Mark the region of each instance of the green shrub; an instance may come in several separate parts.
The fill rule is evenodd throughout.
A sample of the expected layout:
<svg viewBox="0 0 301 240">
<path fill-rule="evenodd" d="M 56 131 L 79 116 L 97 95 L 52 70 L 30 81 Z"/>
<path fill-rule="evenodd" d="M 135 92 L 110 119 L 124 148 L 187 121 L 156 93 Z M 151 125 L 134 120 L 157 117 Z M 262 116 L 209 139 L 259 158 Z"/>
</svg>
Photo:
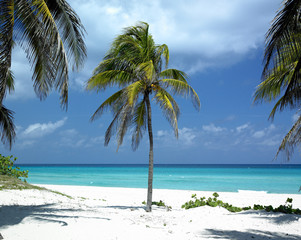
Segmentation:
<svg viewBox="0 0 301 240">
<path fill-rule="evenodd" d="M 20 171 L 20 168 L 15 166 L 14 167 L 14 163 L 17 159 L 18 158 L 13 158 L 13 156 L 6 156 L 8 157 L 2 156 L 0 153 L 0 175 L 4 175 L 11 176 L 18 178 L 22 177 L 23 178 L 27 178 L 28 176 L 28 171 Z"/>
<path fill-rule="evenodd" d="M 161 199 L 159 202 L 153 201 L 152 204 L 153 205 L 166 207 L 168 209 L 166 210 L 170 210 L 173 208 L 171 206 L 167 206 Z M 146 202 L 144 201 L 143 200 L 142 204 L 146 205 Z"/>
<path fill-rule="evenodd" d="M 216 199 L 220 196 L 216 193 L 212 193 L 214 198 L 209 197 L 207 200 L 203 197 L 199 199 L 197 198 L 196 194 L 193 194 L 192 197 L 195 200 L 191 200 L 187 202 L 182 205 L 182 208 L 188 209 L 207 205 L 212 207 L 216 207 L 219 206 L 224 208 L 231 212 L 239 212 L 248 210 L 252 209 L 250 206 L 241 208 L 240 207 L 232 206 L 231 204 L 225 203 L 220 200 Z M 255 204 L 254 203 L 253 210 L 264 210 L 268 212 L 279 212 L 287 214 L 297 214 L 301 215 L 301 210 L 297 208 L 298 209 L 293 209 L 292 207 L 292 203 L 293 199 L 289 197 L 286 201 L 285 205 L 281 205 L 276 208 L 272 208 L 274 207 L 270 205 L 266 206 Z"/>
</svg>

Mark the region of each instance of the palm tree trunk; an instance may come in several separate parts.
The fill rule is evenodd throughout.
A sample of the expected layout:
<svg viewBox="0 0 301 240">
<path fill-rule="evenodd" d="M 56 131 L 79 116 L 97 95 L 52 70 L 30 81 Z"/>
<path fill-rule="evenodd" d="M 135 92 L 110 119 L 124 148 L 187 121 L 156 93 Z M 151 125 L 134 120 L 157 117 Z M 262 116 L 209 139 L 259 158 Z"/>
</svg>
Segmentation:
<svg viewBox="0 0 301 240">
<path fill-rule="evenodd" d="M 151 212 L 152 210 L 152 193 L 153 187 L 152 189 L 153 179 L 153 141 L 152 124 L 151 119 L 152 121 L 151 114 L 151 107 L 149 97 L 149 95 L 147 95 L 146 98 L 147 111 L 148 123 L 149 142 L 150 143 L 149 158 L 148 184 L 147 201 L 146 210 L 147 212 Z"/>
</svg>

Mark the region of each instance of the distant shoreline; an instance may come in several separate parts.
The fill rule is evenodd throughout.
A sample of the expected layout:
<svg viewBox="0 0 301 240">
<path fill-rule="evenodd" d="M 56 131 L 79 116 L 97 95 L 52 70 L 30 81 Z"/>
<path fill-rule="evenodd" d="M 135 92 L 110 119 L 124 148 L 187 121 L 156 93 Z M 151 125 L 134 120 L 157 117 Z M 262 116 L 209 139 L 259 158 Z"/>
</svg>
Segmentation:
<svg viewBox="0 0 301 240">
<path fill-rule="evenodd" d="M 301 164 L 289 163 L 281 164 L 277 163 L 273 163 L 269 164 L 154 164 L 154 166 L 158 166 L 162 167 L 167 166 L 172 166 L 177 167 L 177 166 L 181 167 L 190 166 L 188 167 L 195 166 L 204 167 L 208 167 L 212 166 L 213 167 L 223 167 L 227 166 L 238 167 L 261 167 L 265 166 L 272 167 L 270 166 L 281 167 L 291 166 L 300 167 L 301 169 Z M 137 164 L 133 163 L 123 164 L 110 164 L 106 163 L 96 164 L 68 164 L 62 163 L 63 164 L 50 163 L 41 163 L 37 164 L 27 163 L 24 163 L 20 164 L 14 164 L 17 166 L 71 166 L 121 166 L 139 166 L 144 167 L 149 165 L 147 164 Z"/>
</svg>

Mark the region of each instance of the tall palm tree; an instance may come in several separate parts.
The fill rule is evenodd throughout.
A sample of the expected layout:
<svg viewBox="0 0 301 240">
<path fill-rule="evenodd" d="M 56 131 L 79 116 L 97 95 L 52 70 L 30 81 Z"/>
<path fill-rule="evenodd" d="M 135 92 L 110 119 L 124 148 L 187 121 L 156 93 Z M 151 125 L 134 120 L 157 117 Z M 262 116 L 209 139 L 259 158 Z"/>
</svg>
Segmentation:
<svg viewBox="0 0 301 240">
<path fill-rule="evenodd" d="M 153 167 L 153 137 L 151 107 L 151 97 L 160 107 L 173 128 L 176 137 L 178 137 L 178 118 L 180 111 L 178 105 L 172 96 L 168 91 L 170 90 L 173 94 L 193 97 L 192 98 L 195 107 L 199 110 L 200 104 L 198 96 L 191 86 L 187 82 L 187 75 L 183 72 L 176 69 L 168 69 L 162 70 L 162 66 L 165 60 L 165 68 L 167 68 L 169 59 L 169 51 L 167 45 L 156 45 L 151 34 L 149 32 L 149 24 L 141 22 L 137 26 L 126 28 L 123 34 L 118 36 L 114 41 L 109 51 L 102 61 L 94 71 L 93 76 L 88 80 L 87 89 L 101 91 L 110 86 L 117 86 L 122 89 L 115 93 L 102 103 L 90 119 L 93 121 L 101 116 L 104 110 L 109 109 L 113 112 L 113 120 L 109 126 L 105 134 L 105 146 L 107 146 L 113 134 L 117 134 L 117 151 L 122 142 L 127 131 L 130 127 L 132 134 L 132 149 L 136 150 L 146 129 L 148 130 L 150 148 L 149 155 L 148 190 L 146 211 L 151 211 L 152 199 Z"/>
<path fill-rule="evenodd" d="M 67 108 L 68 93 L 68 61 L 73 62 L 73 69 L 77 69 L 82 65 L 86 55 L 86 47 L 83 38 L 85 30 L 78 16 L 65 0 L 2 0 L 0 3 L 0 109 L 0 125 L 2 141 L 11 147 L 15 136 L 15 132 L 13 122 L 13 112 L 7 109 L 3 105 L 3 101 L 7 92 L 14 90 L 14 78 L 11 69 L 12 51 L 16 42 L 25 50 L 28 59 L 32 66 L 33 74 L 34 89 L 37 95 L 41 100 L 46 98 L 50 91 L 54 88 L 60 91 L 61 104 L 63 108 Z"/>
<path fill-rule="evenodd" d="M 283 7 L 277 14 L 266 36 L 266 42 L 264 62 L 264 69 L 262 75 L 262 82 L 257 88 L 254 98 L 255 103 L 265 101 L 270 102 L 277 99 L 277 101 L 269 117 L 273 119 L 277 111 L 282 111 L 288 107 L 300 110 L 301 96 L 301 14 L 301 0 L 288 0 L 283 3 Z M 295 146 L 301 143 L 301 115 L 299 117 L 291 129 L 284 138 L 280 146 L 279 147 L 275 157 L 276 158 L 281 151 L 285 151 L 288 161 L 293 153 L 293 151 Z"/>
</svg>

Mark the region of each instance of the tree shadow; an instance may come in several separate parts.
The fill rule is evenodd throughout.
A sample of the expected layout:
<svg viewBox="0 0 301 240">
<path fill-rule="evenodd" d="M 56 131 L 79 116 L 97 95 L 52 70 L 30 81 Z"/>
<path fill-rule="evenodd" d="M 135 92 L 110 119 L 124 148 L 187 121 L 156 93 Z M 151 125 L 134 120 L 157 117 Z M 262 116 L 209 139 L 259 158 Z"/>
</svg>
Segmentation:
<svg viewBox="0 0 301 240">
<path fill-rule="evenodd" d="M 260 216 L 254 216 L 257 218 L 263 218 L 267 219 L 276 224 L 287 224 L 298 221 L 301 217 L 301 215 L 293 214 L 287 214 L 276 212 L 268 212 L 261 210 L 260 211 L 250 210 L 251 211 L 247 211 L 238 213 L 239 214 L 254 214 L 259 215 L 260 213 Z"/>
<path fill-rule="evenodd" d="M 46 204 L 42 205 L 26 206 L 20 205 L 0 206 L 0 228 L 5 227 L 12 226 L 20 223 L 24 218 L 28 217 L 32 217 L 34 220 L 42 222 L 48 222 L 57 223 L 62 226 L 66 226 L 69 224 L 61 219 L 68 218 L 89 218 L 107 220 L 111 220 L 108 218 L 79 216 L 73 213 L 84 213 L 85 211 L 77 209 L 67 208 L 62 209 L 54 204 Z"/>
<path fill-rule="evenodd" d="M 127 209 L 134 210 L 142 209 L 145 210 L 145 207 L 129 206 L 124 206 L 114 205 L 116 206 L 112 205 L 114 206 L 98 206 L 101 208 L 110 208 L 114 209 L 127 210 Z"/>
<path fill-rule="evenodd" d="M 263 231 L 257 230 L 250 230 L 246 232 L 241 231 L 229 230 L 228 230 L 227 230 L 205 229 L 208 233 L 208 239 L 219 239 L 244 240 L 254 240 L 252 239 L 261 240 L 271 239 L 276 240 L 285 240 L 283 239 L 290 240 L 300 240 L 301 236 L 299 235 L 288 234 L 276 232 Z M 202 237 L 206 237 L 203 234 Z"/>
</svg>

